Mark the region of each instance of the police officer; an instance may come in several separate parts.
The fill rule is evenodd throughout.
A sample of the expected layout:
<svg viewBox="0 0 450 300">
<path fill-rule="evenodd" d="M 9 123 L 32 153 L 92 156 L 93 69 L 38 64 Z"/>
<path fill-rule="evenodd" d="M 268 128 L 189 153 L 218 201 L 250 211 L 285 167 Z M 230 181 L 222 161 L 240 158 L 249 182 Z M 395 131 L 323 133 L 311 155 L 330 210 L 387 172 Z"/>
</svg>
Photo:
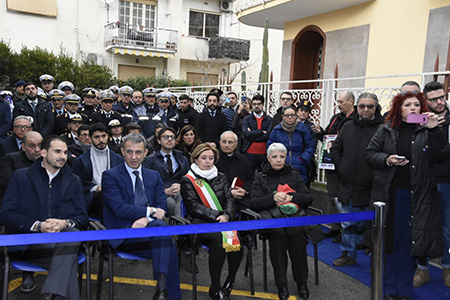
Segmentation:
<svg viewBox="0 0 450 300">
<path fill-rule="evenodd" d="M 58 115 L 55 119 L 55 123 L 54 134 L 62 134 L 66 132 L 68 128 L 68 124 L 71 118 L 77 113 L 81 99 L 77 94 L 71 94 L 64 97 L 65 107 L 66 111 L 63 115 Z M 80 113 L 84 124 L 90 124 L 88 117 L 84 113 Z"/>
<path fill-rule="evenodd" d="M 116 111 L 122 115 L 122 123 L 124 126 L 130 122 L 134 120 L 132 114 L 135 108 L 136 108 L 134 104 L 131 102 L 131 98 L 133 91 L 134 90 L 130 87 L 128 86 L 124 86 L 119 89 L 119 101 L 120 101 L 117 105 Z"/>
<path fill-rule="evenodd" d="M 121 123 L 116 119 L 114 119 L 108 122 L 108 129 L 110 134 L 108 142 L 108 147 L 115 152 L 120 154 L 120 149 L 124 138 L 123 137 L 123 127 Z"/>
<path fill-rule="evenodd" d="M 78 140 L 78 129 L 83 123 L 83 119 L 82 117 L 78 112 L 70 117 L 68 124 L 68 132 L 65 132 L 67 133 L 61 135 L 64 139 L 66 141 L 67 145 L 71 145 L 76 143 Z"/>
<path fill-rule="evenodd" d="M 54 77 L 48 74 L 44 74 L 40 76 L 39 79 L 41 83 L 42 88 L 47 95 L 48 95 L 50 91 L 54 88 Z"/>
<path fill-rule="evenodd" d="M 101 123 L 107 126 L 111 120 L 115 119 L 122 123 L 122 117 L 120 113 L 113 111 L 114 94 L 109 90 L 105 90 L 101 92 L 99 97 L 101 102 L 101 106 L 102 108 L 93 115 L 93 122 L 96 123 Z"/>
<path fill-rule="evenodd" d="M 173 107 L 170 105 L 171 93 L 166 92 L 162 92 L 157 95 L 157 101 L 159 108 L 160 106 L 160 112 L 157 114 L 161 117 L 161 121 L 169 127 L 174 128 L 176 128 L 176 124 L 178 117 L 178 115 Z"/>
<path fill-rule="evenodd" d="M 69 81 L 63 81 L 58 85 L 58 89 L 63 91 L 66 95 L 73 94 L 74 92 L 74 85 Z"/>
<path fill-rule="evenodd" d="M 58 89 L 51 89 L 53 90 L 49 91 L 48 95 L 50 98 L 52 105 L 52 111 L 55 118 L 59 115 L 63 115 L 66 111 L 64 107 L 64 101 L 65 93 L 62 91 Z"/>
<path fill-rule="evenodd" d="M 92 88 L 86 88 L 84 89 L 83 90 L 83 105 L 80 110 L 80 112 L 84 114 L 88 117 L 90 125 L 91 124 L 93 123 L 93 118 L 94 114 L 98 111 L 96 100 L 96 90 Z"/>
</svg>

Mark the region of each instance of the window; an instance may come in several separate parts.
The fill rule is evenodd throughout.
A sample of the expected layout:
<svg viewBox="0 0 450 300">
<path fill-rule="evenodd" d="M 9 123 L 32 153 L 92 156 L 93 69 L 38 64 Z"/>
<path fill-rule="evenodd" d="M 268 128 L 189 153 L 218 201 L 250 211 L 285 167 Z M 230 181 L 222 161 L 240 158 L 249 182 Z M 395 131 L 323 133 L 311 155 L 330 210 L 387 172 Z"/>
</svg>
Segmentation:
<svg viewBox="0 0 450 300">
<path fill-rule="evenodd" d="M 124 24 L 135 25 L 140 27 L 151 28 L 155 28 L 156 20 L 156 6 L 148 4 L 132 2 L 124 1 L 120 1 L 119 16 L 119 21 Z"/>
<path fill-rule="evenodd" d="M 189 35 L 193 36 L 204 37 L 214 37 L 218 36 L 219 32 L 219 15 L 205 13 L 193 11 L 190 11 L 189 22 Z"/>
<path fill-rule="evenodd" d="M 35 14 L 52 17 L 57 17 L 57 5 L 56 0 L 39 0 L 41 1 L 33 0 L 7 0 L 7 9 L 9 10 L 22 12 L 26 13 Z"/>
</svg>

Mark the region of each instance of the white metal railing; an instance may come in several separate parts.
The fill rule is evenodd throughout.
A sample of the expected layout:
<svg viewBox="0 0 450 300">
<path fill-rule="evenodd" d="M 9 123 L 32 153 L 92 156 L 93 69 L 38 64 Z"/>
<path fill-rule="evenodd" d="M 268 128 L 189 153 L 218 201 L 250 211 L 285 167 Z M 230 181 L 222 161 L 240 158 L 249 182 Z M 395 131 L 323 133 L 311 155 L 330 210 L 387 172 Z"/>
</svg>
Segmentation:
<svg viewBox="0 0 450 300">
<path fill-rule="evenodd" d="M 350 82 L 361 82 L 361 78 L 367 84 L 368 81 L 389 80 L 396 78 L 405 78 L 405 80 L 415 80 L 410 78 L 422 78 L 418 83 L 423 86 L 428 82 L 433 80 L 433 75 L 438 75 L 440 80 L 446 75 L 450 75 L 450 71 L 436 72 L 379 76 L 313 80 L 291 81 L 259 84 L 257 83 L 207 86 L 197 86 L 170 88 L 170 91 L 178 95 L 182 94 L 186 94 L 194 99 L 194 106 L 197 111 L 201 112 L 206 101 L 206 96 L 213 88 L 220 88 L 225 94 L 229 91 L 235 92 L 240 100 L 244 96 L 250 99 L 257 94 L 261 94 L 265 96 L 266 100 L 264 109 L 268 114 L 273 116 L 280 105 L 279 101 L 281 92 L 289 91 L 293 94 L 294 104 L 298 104 L 301 101 L 307 101 L 311 103 L 312 107 L 310 117 L 311 121 L 317 126 L 326 127 L 332 115 L 338 112 L 337 102 L 336 101 L 339 94 L 344 91 L 352 91 L 356 99 L 361 93 L 368 92 L 376 94 L 383 109 L 388 109 L 391 99 L 399 92 L 400 86 L 394 86 L 383 85 L 375 86 L 355 86 L 348 88 L 339 88 L 344 82 L 346 86 L 351 86 Z M 320 87 L 315 89 L 291 89 L 288 87 L 298 84 L 307 84 L 310 83 Z M 317 182 L 322 183 L 326 183 L 325 174 L 324 170 L 318 170 Z M 316 160 L 318 156 L 318 151 L 316 151 Z"/>
<path fill-rule="evenodd" d="M 143 50 L 152 50 L 168 52 L 176 52 L 178 48 L 178 31 L 164 28 L 154 28 L 139 26 L 117 22 L 113 22 L 104 26 L 104 45 L 107 47 L 124 47 Z"/>
<path fill-rule="evenodd" d="M 236 3 L 235 11 L 237 12 L 263 4 L 273 1 L 274 0 L 238 0 Z"/>
</svg>

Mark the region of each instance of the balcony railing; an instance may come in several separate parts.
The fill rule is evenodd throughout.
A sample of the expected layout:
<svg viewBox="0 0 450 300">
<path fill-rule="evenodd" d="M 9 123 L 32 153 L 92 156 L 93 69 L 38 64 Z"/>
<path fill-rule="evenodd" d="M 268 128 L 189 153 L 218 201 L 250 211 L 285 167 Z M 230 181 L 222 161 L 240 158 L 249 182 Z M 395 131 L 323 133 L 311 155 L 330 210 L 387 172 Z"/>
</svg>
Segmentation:
<svg viewBox="0 0 450 300">
<path fill-rule="evenodd" d="M 146 50 L 175 53 L 178 48 L 178 31 L 164 28 L 153 28 L 121 23 L 119 21 L 105 25 L 104 36 L 104 44 L 108 50 L 115 47 L 121 47 L 142 50 Z"/>
<path fill-rule="evenodd" d="M 236 3 L 235 10 L 236 12 L 240 12 L 247 9 L 263 4 L 268 3 L 266 2 L 270 2 L 273 0 L 238 0 Z"/>
</svg>

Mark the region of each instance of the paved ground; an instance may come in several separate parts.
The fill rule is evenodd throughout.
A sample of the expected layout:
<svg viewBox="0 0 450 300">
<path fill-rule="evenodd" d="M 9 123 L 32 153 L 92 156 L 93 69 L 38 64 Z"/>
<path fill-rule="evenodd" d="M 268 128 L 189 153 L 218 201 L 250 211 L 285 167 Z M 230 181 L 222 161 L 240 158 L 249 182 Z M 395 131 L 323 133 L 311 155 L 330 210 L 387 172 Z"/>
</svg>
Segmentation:
<svg viewBox="0 0 450 300">
<path fill-rule="evenodd" d="M 319 261 L 319 285 L 314 285 L 313 259 L 309 257 L 309 279 L 308 284 L 311 295 L 309 299 L 314 300 L 337 300 L 341 299 L 350 300 L 370 299 L 370 288 L 356 280 L 324 264 Z M 151 262 L 141 261 L 129 261 L 116 258 L 114 262 L 115 270 L 115 299 L 126 300 L 152 299 L 155 289 L 155 283 L 152 279 L 152 271 Z M 262 259 L 261 242 L 258 249 L 254 251 L 255 295 L 250 295 L 248 277 L 244 277 L 244 271 L 246 255 L 244 256 L 231 297 L 231 299 L 278 299 L 276 287 L 273 283 L 273 272 L 269 261 L 268 272 L 268 293 L 263 293 Z M 10 276 L 10 287 L 9 300 L 30 300 L 39 299 L 39 291 L 45 278 L 45 274 L 37 274 L 36 279 L 38 286 L 34 292 L 29 294 L 20 293 L 21 273 L 12 269 Z M 198 290 L 198 300 L 208 299 L 209 278 L 207 264 L 207 250 L 201 249 L 197 259 L 200 272 L 197 274 Z M 192 282 L 191 274 L 181 270 L 180 275 L 183 299 L 193 299 L 191 282 Z M 98 268 L 98 256 L 95 256 L 92 267 L 92 299 L 95 299 L 95 293 L 97 286 L 96 276 Z M 291 280 L 288 288 L 292 295 L 290 299 L 296 299 L 296 285 L 292 278 L 291 270 L 288 270 L 288 275 Z M 108 299 L 108 282 L 104 282 L 102 288 L 101 299 Z M 86 299 L 86 292 L 83 290 L 82 299 Z M 222 278 L 226 278 L 225 266 Z M 84 290 L 86 281 L 84 279 L 83 284 Z"/>
</svg>

